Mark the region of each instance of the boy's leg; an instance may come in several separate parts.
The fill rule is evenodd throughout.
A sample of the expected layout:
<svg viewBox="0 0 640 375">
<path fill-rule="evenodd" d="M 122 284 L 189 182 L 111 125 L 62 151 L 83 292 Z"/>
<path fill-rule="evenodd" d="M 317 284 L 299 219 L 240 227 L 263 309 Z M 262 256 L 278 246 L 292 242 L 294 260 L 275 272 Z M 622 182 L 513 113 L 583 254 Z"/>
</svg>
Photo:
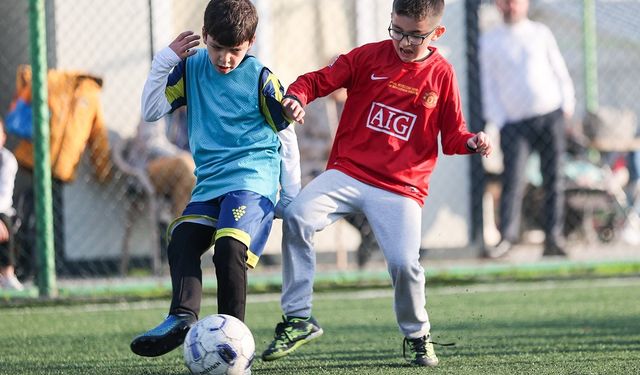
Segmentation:
<svg viewBox="0 0 640 375">
<path fill-rule="evenodd" d="M 218 219 L 213 260 L 216 272 L 218 287 L 218 313 L 231 315 L 243 321 L 245 316 L 247 273 L 247 267 L 253 268 L 257 264 L 259 257 L 262 253 L 272 226 L 274 215 L 274 205 L 269 199 L 251 191 L 232 191 L 220 198 L 220 208 Z"/>
<path fill-rule="evenodd" d="M 421 222 L 422 208 L 412 199 L 371 187 L 366 196 L 365 212 L 387 261 L 388 267 L 394 289 L 394 308 L 398 325 L 405 339 L 402 345 L 409 348 L 411 363 L 422 366 L 436 366 L 438 361 L 430 341 L 430 322 L 426 307 L 425 279 L 424 270 L 419 261 L 419 253 L 421 238 Z"/>
<path fill-rule="evenodd" d="M 197 318 L 199 314 L 202 295 L 202 280 L 201 257 L 212 245 L 215 228 L 205 225 L 189 222 L 183 222 L 175 227 L 172 233 L 168 248 L 168 258 L 172 283 L 172 300 L 169 314 L 189 314 Z"/>
<path fill-rule="evenodd" d="M 136 337 L 131 344 L 131 350 L 135 353 L 142 356 L 157 356 L 165 354 L 182 344 L 190 326 L 196 321 L 200 310 L 202 291 L 202 273 L 200 265 L 200 257 L 210 247 L 215 229 L 205 225 L 187 222 L 178 224 L 172 234 L 168 249 L 168 255 L 172 284 L 172 299 L 168 317 L 156 327 Z"/>
<path fill-rule="evenodd" d="M 241 242 L 231 237 L 222 237 L 215 241 L 215 249 L 213 259 L 215 267 L 218 288 L 217 289 L 218 313 L 230 315 L 244 321 L 245 315 L 246 298 L 247 270 L 246 262 L 247 246 Z"/>
<path fill-rule="evenodd" d="M 358 189 L 346 189 L 355 185 L 365 185 L 341 172 L 330 170 L 320 175 L 307 185 L 287 208 L 283 220 L 282 260 L 283 264 L 283 283 L 281 301 L 282 312 L 287 316 L 307 317 L 311 316 L 313 283 L 315 274 L 316 256 L 313 246 L 313 238 L 315 234 L 334 222 L 357 209 L 360 196 Z"/>
<path fill-rule="evenodd" d="M 263 360 L 273 360 L 286 356 L 303 344 L 320 336 L 323 332 L 319 325 L 311 315 L 312 293 L 316 259 L 312 241 L 314 234 L 352 211 L 357 207 L 360 197 L 358 189 L 352 187 L 359 182 L 336 170 L 329 170 L 320 175 L 307 185 L 286 209 L 283 220 L 283 286 L 281 300 L 284 321 L 277 325 L 274 339 L 262 355 Z"/>
<path fill-rule="evenodd" d="M 405 337 L 415 338 L 423 336 L 429 333 L 430 327 L 429 319 L 425 306 L 426 302 L 425 293 L 425 281 L 424 270 L 419 261 L 421 236 L 421 223 L 422 211 L 420 206 L 413 199 L 378 189 L 374 188 L 367 194 L 368 198 L 365 208 L 365 213 L 386 259 L 394 290 L 394 307 L 399 328 Z"/>
</svg>

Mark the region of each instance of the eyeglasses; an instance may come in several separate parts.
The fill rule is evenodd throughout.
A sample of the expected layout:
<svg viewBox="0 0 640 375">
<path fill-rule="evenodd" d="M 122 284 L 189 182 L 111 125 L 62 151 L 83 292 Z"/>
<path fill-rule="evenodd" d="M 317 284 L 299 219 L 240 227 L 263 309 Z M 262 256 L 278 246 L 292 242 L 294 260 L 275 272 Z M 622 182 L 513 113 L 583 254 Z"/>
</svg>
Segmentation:
<svg viewBox="0 0 640 375">
<path fill-rule="evenodd" d="M 406 37 L 410 45 L 419 45 L 423 44 L 424 40 L 430 36 L 439 26 L 437 26 L 429 32 L 425 34 L 421 35 L 406 33 L 400 31 L 395 29 L 390 25 L 388 29 L 389 35 L 392 39 L 398 41 L 402 41 Z"/>
</svg>

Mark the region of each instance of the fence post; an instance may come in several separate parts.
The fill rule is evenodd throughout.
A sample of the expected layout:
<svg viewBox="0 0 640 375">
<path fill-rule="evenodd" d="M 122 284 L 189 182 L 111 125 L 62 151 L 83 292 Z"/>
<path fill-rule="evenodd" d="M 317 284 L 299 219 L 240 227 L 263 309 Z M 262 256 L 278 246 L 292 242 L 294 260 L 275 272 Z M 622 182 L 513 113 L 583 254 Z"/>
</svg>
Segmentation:
<svg viewBox="0 0 640 375">
<path fill-rule="evenodd" d="M 596 112 L 599 105 L 598 91 L 597 52 L 597 40 L 596 9 L 595 0 L 584 0 L 583 4 L 583 20 L 584 46 L 585 66 L 584 64 L 585 84 L 586 109 L 591 112 Z"/>
<path fill-rule="evenodd" d="M 468 94 L 467 99 L 468 117 L 467 115 L 469 131 L 476 132 L 484 130 L 484 122 L 482 110 L 480 79 L 480 70 L 478 54 L 479 26 L 479 16 L 480 0 L 465 0 L 465 14 L 466 46 L 467 84 Z M 470 165 L 470 176 L 471 184 L 470 195 L 471 241 L 480 251 L 484 251 L 483 214 L 483 198 L 485 187 L 485 174 L 481 156 L 477 154 L 471 156 Z"/>
<path fill-rule="evenodd" d="M 53 231 L 51 177 L 49 145 L 49 123 L 48 100 L 46 32 L 45 9 L 45 0 L 30 0 L 30 39 L 32 70 L 32 105 L 34 117 L 34 136 L 33 140 L 34 150 L 34 187 L 36 222 L 36 245 L 38 257 L 38 285 L 40 295 L 46 297 L 55 297 L 57 293 L 55 271 L 55 261 L 53 239 Z"/>
</svg>

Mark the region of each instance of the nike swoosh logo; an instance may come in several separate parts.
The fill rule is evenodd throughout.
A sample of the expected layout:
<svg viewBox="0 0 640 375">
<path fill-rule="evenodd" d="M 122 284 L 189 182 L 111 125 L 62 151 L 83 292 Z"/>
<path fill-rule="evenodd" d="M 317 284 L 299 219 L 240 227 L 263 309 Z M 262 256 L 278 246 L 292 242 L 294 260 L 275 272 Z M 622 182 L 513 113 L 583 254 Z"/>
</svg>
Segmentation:
<svg viewBox="0 0 640 375">
<path fill-rule="evenodd" d="M 385 80 L 389 78 L 385 76 L 376 76 L 375 73 L 372 73 L 370 77 L 371 80 Z"/>
</svg>

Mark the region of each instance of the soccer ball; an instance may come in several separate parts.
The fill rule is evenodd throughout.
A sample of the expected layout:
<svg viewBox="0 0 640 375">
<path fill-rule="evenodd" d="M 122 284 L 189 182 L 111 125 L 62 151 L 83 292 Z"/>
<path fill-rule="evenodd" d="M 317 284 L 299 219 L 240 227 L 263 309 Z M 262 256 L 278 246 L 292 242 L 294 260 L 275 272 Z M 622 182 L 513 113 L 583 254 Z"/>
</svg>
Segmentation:
<svg viewBox="0 0 640 375">
<path fill-rule="evenodd" d="M 251 332 L 245 324 L 235 317 L 223 314 L 217 314 L 208 316 L 194 324 L 190 329 L 183 344 L 185 362 L 192 374 L 196 375 L 249 374 L 255 351 L 255 343 Z"/>
</svg>

